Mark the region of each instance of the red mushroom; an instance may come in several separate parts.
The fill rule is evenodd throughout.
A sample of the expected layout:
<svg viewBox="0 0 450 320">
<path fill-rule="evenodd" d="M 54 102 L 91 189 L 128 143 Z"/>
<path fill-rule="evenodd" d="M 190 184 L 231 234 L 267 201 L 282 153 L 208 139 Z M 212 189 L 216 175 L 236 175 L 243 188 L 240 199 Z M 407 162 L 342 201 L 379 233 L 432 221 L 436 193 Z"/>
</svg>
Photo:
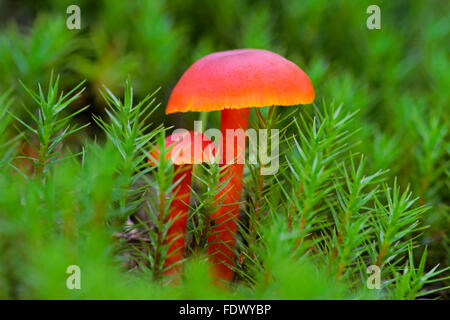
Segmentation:
<svg viewBox="0 0 450 320">
<path fill-rule="evenodd" d="M 166 160 L 171 160 L 174 166 L 175 175 L 173 181 L 174 183 L 178 183 L 174 191 L 174 197 L 169 208 L 168 220 L 171 224 L 168 230 L 166 242 L 169 246 L 164 266 L 164 275 L 179 274 L 182 268 L 180 262 L 184 256 L 186 226 L 189 203 L 192 172 L 192 168 L 194 164 L 206 162 L 213 162 L 215 155 L 215 145 L 208 137 L 198 132 L 184 131 L 179 133 L 175 133 L 165 139 L 165 148 L 170 150 L 166 155 Z M 160 154 L 159 148 L 155 146 L 150 153 L 149 161 L 150 165 L 155 165 L 159 158 Z"/>
<path fill-rule="evenodd" d="M 248 124 L 249 108 L 279 105 L 285 106 L 312 103 L 315 95 L 312 84 L 309 78 L 297 65 L 275 53 L 266 50 L 250 49 L 241 49 L 214 53 L 197 60 L 182 76 L 172 91 L 166 110 L 166 114 L 191 111 L 206 111 L 221 110 L 221 128 L 223 140 L 223 144 L 220 149 L 220 156 L 222 165 L 227 165 L 227 173 L 222 180 L 228 182 L 222 192 L 227 192 L 220 208 L 214 215 L 216 226 L 209 239 L 209 251 L 215 266 L 213 271 L 220 279 L 228 281 L 232 280 L 233 274 L 235 236 L 237 229 L 236 221 L 238 216 L 242 186 L 243 164 L 232 160 L 245 155 L 245 145 L 237 146 L 232 136 L 233 141 L 228 140 L 226 129 L 247 129 Z M 231 142 L 235 147 L 234 154 L 228 154 L 225 160 L 224 151 Z"/>
</svg>

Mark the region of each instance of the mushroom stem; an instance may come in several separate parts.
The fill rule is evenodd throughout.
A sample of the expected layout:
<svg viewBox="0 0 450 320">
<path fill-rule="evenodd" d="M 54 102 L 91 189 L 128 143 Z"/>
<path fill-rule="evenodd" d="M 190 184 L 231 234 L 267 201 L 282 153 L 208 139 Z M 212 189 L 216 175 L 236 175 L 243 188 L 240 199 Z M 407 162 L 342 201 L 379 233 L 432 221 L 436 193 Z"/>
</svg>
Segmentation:
<svg viewBox="0 0 450 320">
<path fill-rule="evenodd" d="M 193 164 L 184 164 L 182 165 L 174 165 L 175 174 L 173 182 L 175 183 L 179 181 L 174 191 L 174 198 L 171 203 L 169 209 L 168 220 L 171 224 L 168 230 L 166 240 L 166 244 L 169 244 L 169 248 L 167 254 L 164 267 L 165 268 L 164 275 L 178 274 L 182 271 L 182 266 L 180 262 L 184 256 L 185 243 L 186 225 L 189 206 L 190 190 Z"/>
<path fill-rule="evenodd" d="M 220 178 L 220 183 L 227 183 L 216 197 L 217 202 L 222 201 L 220 208 L 212 215 L 214 226 L 211 234 L 208 239 L 209 245 L 208 250 L 213 266 L 212 271 L 213 275 L 221 280 L 227 281 L 231 281 L 233 277 L 234 253 L 237 229 L 237 223 L 239 211 L 239 204 L 241 197 L 244 162 L 246 145 L 244 136 L 237 134 L 237 139 L 235 139 L 235 130 L 242 129 L 245 135 L 248 126 L 249 108 L 242 109 L 225 109 L 221 111 L 221 131 L 223 139 L 222 146 L 220 150 L 221 167 L 226 166 L 226 174 Z M 231 131 L 227 131 L 227 129 L 234 129 Z"/>
</svg>

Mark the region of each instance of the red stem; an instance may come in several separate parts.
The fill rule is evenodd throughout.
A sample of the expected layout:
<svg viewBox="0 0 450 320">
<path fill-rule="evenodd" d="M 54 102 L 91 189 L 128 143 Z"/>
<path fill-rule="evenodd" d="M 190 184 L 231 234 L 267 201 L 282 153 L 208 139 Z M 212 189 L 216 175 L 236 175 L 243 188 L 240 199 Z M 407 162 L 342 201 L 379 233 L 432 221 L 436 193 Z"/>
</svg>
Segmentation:
<svg viewBox="0 0 450 320">
<path fill-rule="evenodd" d="M 237 110 L 228 109 L 221 111 L 221 129 L 223 140 L 222 146 L 220 149 L 221 165 L 222 167 L 228 163 L 227 172 L 220 180 L 221 183 L 228 181 L 223 190 L 217 196 L 217 201 L 222 201 L 221 207 L 216 212 L 212 214 L 212 218 L 215 224 L 211 232 L 214 233 L 209 236 L 208 240 L 209 244 L 208 251 L 213 265 L 212 272 L 214 276 L 222 280 L 231 281 L 233 277 L 233 271 L 230 267 L 234 266 L 234 251 L 236 240 L 238 213 L 239 215 L 239 204 L 241 197 L 244 163 L 236 163 L 237 157 L 245 157 L 245 135 L 243 138 L 244 143 L 239 145 L 238 140 L 231 135 L 227 136 L 226 129 L 241 129 L 246 131 L 248 126 L 249 108 Z M 233 152 L 227 151 L 233 146 Z M 225 194 L 224 198 L 220 198 Z"/>
<path fill-rule="evenodd" d="M 182 260 L 184 256 L 185 243 L 186 225 L 189 206 L 190 191 L 193 164 L 185 164 L 183 165 L 174 165 L 175 175 L 173 182 L 180 181 L 174 191 L 174 198 L 171 203 L 169 210 L 168 221 L 173 221 L 172 225 L 169 228 L 166 240 L 166 244 L 171 243 L 168 250 L 165 262 L 165 268 L 169 267 L 164 273 L 165 275 L 174 274 L 179 274 L 182 269 L 182 264 L 172 265 Z"/>
</svg>

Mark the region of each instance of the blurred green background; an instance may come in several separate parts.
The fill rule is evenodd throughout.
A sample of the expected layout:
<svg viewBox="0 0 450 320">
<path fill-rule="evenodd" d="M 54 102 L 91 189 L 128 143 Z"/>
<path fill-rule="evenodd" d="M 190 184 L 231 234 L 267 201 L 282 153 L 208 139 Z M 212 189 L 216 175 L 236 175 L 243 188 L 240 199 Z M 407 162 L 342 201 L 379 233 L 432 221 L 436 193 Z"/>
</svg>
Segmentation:
<svg viewBox="0 0 450 320">
<path fill-rule="evenodd" d="M 279 53 L 299 65 L 311 78 L 316 91 L 316 101 L 343 103 L 346 111 L 360 110 L 353 126 L 361 131 L 355 138 L 362 142 L 357 149 L 366 155 L 370 170 L 390 169 L 390 180 L 397 176 L 402 187 L 410 185 L 422 203 L 430 206 L 425 223 L 430 225 L 422 241 L 429 246 L 429 265 L 449 265 L 449 151 L 449 105 L 450 71 L 449 58 L 450 2 L 445 0 L 423 1 L 400 0 L 396 1 L 306 0 L 300 1 L 212 0 L 132 1 L 28 1 L 0 0 L 0 92 L 13 87 L 15 96 L 29 106 L 30 101 L 17 79 L 32 87 L 38 82 L 46 83 L 52 69 L 60 75 L 64 87 L 71 88 L 85 78 L 87 89 L 78 103 L 91 108 L 75 117 L 78 123 L 92 122 L 92 114 L 104 115 L 105 104 L 98 93 L 104 84 L 114 92 L 121 92 L 125 79 L 130 75 L 137 98 L 141 98 L 161 87 L 157 97 L 162 106 L 151 121 L 191 129 L 199 114 L 164 116 L 164 108 L 171 90 L 183 72 L 197 59 L 211 52 L 239 48 L 263 48 Z M 67 30 L 66 25 L 66 9 L 72 3 L 81 7 L 81 30 Z M 381 30 L 368 30 L 366 9 L 371 3 L 381 7 Z M 72 138 L 72 144 L 97 136 L 102 140 L 102 132 L 93 124 Z M 26 119 L 21 103 L 14 103 L 13 112 Z M 209 119 L 208 127 L 218 126 L 219 114 L 215 113 Z"/>
</svg>

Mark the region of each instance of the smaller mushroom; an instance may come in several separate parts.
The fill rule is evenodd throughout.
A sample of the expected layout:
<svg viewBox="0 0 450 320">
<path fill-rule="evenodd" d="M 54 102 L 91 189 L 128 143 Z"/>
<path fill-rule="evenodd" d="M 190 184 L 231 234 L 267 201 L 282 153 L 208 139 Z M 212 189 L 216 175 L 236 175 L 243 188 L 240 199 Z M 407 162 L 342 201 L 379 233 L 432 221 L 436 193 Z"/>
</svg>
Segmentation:
<svg viewBox="0 0 450 320">
<path fill-rule="evenodd" d="M 169 207 L 168 222 L 171 223 L 167 233 L 166 242 L 169 247 L 165 261 L 164 268 L 164 275 L 170 275 L 179 274 L 182 269 L 181 262 L 184 256 L 186 227 L 187 218 L 188 214 L 192 172 L 193 165 L 204 162 L 209 163 L 214 161 L 216 148 L 214 143 L 206 136 L 199 132 L 187 131 L 183 131 L 171 135 L 165 139 L 165 148 L 170 150 L 166 155 L 166 160 L 171 160 L 174 166 L 175 175 L 172 182 L 177 184 L 173 192 L 173 199 Z M 158 146 L 154 146 L 151 152 L 148 161 L 150 165 L 155 165 L 159 161 L 160 151 Z"/>
</svg>

